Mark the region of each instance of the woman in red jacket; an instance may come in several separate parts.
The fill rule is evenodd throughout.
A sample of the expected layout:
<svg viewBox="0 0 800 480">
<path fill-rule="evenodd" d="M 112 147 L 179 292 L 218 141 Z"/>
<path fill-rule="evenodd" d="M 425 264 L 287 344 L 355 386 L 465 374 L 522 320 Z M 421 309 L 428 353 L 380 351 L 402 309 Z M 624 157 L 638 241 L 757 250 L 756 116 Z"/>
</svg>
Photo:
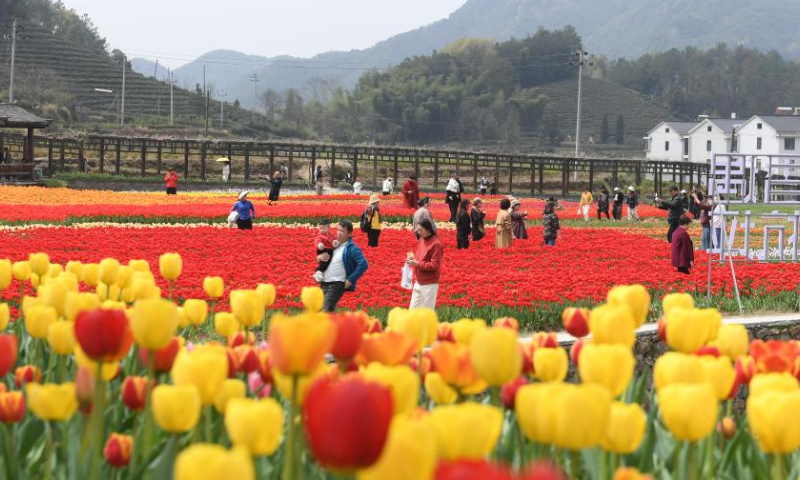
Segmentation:
<svg viewBox="0 0 800 480">
<path fill-rule="evenodd" d="M 689 274 L 694 265 L 694 245 L 688 233 L 688 228 L 692 221 L 687 215 L 682 215 L 678 221 L 679 227 L 675 231 L 672 239 L 671 250 L 672 264 L 677 268 L 678 272 L 685 274 Z"/>
<path fill-rule="evenodd" d="M 170 168 L 164 179 L 166 186 L 166 195 L 175 195 L 177 192 L 178 180 L 178 176 L 174 168 Z"/>
<path fill-rule="evenodd" d="M 409 308 L 426 308 L 435 309 L 439 286 L 443 248 L 429 219 L 422 219 L 417 226 L 417 232 L 420 237 L 414 256 L 407 259 L 406 263 L 414 268 L 415 281 L 413 285 L 411 301 Z"/>
<path fill-rule="evenodd" d="M 403 196 L 404 202 L 403 204 L 405 208 L 416 209 L 418 205 L 419 199 L 419 188 L 417 183 L 415 174 L 411 174 L 408 179 L 405 183 L 403 187 Z"/>
</svg>

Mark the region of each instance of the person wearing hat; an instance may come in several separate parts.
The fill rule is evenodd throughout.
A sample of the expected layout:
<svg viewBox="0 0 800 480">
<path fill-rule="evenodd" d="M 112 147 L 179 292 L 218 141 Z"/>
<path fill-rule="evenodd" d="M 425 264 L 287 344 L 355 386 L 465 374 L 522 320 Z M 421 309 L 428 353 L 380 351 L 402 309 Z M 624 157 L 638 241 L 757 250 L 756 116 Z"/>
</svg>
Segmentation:
<svg viewBox="0 0 800 480">
<path fill-rule="evenodd" d="M 176 195 L 177 191 L 179 177 L 174 168 L 170 168 L 165 176 L 164 180 L 166 185 L 166 195 Z"/>
<path fill-rule="evenodd" d="M 481 197 L 476 197 L 473 201 L 473 205 L 470 214 L 472 229 L 472 237 L 473 241 L 478 241 L 485 237 L 484 219 L 487 213 L 482 210 L 483 203 Z"/>
<path fill-rule="evenodd" d="M 429 220 L 423 219 L 417 227 L 417 233 L 420 237 L 414 254 L 407 257 L 405 263 L 414 268 L 414 276 L 415 280 L 412 289 L 412 294 L 409 309 L 423 308 L 435 309 L 440 281 L 443 253 L 443 247 Z"/>
<path fill-rule="evenodd" d="M 639 221 L 640 219 L 637 212 L 637 209 L 639 202 L 638 196 L 633 186 L 628 186 L 628 192 L 626 202 L 628 207 L 628 211 L 627 216 L 628 221 Z"/>
<path fill-rule="evenodd" d="M 384 196 L 388 196 L 392 193 L 393 185 L 393 179 L 390 177 L 385 177 L 387 178 L 383 181 L 382 188 L 382 193 Z"/>
<path fill-rule="evenodd" d="M 528 215 L 527 211 L 521 211 L 520 208 L 521 202 L 517 199 L 511 200 L 510 209 L 510 215 L 512 222 L 512 234 L 515 239 L 524 240 L 528 239 L 526 224 L 526 220 Z"/>
<path fill-rule="evenodd" d="M 677 187 L 673 185 L 669 188 L 670 200 L 662 200 L 656 193 L 655 202 L 656 207 L 663 210 L 668 210 L 668 215 L 667 219 L 669 226 L 667 234 L 667 239 L 671 244 L 672 240 L 673 234 L 679 226 L 679 221 L 686 211 L 685 208 L 683 199 L 679 196 Z"/>
<path fill-rule="evenodd" d="M 605 215 L 607 219 L 610 219 L 609 208 L 609 193 L 605 186 L 606 185 L 601 185 L 599 194 L 598 195 L 597 210 L 597 214 L 598 220 L 602 220 L 602 215 Z"/>
<path fill-rule="evenodd" d="M 238 195 L 238 200 L 231 209 L 231 212 L 236 211 L 237 215 L 236 222 L 238 229 L 243 230 L 252 230 L 255 213 L 254 205 L 247 199 L 249 192 L 247 191 L 243 191 Z"/>
<path fill-rule="evenodd" d="M 612 212 L 613 217 L 616 221 L 620 221 L 622 217 L 622 213 L 623 205 L 625 199 L 624 195 L 619 187 L 615 187 L 614 192 Z"/>
<path fill-rule="evenodd" d="M 369 204 L 365 212 L 370 230 L 367 231 L 368 239 L 368 247 L 378 247 L 379 239 L 381 233 L 382 227 L 381 215 L 379 206 L 380 202 L 380 198 L 374 194 L 370 196 Z"/>
<path fill-rule="evenodd" d="M 430 207 L 430 197 L 424 197 L 418 201 L 418 208 L 414 215 L 412 225 L 412 229 L 417 239 L 419 239 L 419 236 L 417 232 L 417 227 L 422 220 L 427 220 L 431 222 L 431 227 L 436 234 L 436 226 L 429 209 Z"/>
<path fill-rule="evenodd" d="M 510 209 L 511 201 L 507 199 L 503 199 L 500 203 L 500 209 L 497 215 L 495 224 L 496 240 L 496 248 L 500 249 L 510 247 L 512 243 L 512 221 L 508 210 Z"/>
<path fill-rule="evenodd" d="M 403 206 L 406 208 L 413 209 L 417 208 L 418 203 L 419 199 L 419 188 L 416 179 L 416 175 L 412 173 L 409 178 L 405 183 L 403 187 L 403 200 L 404 198 Z"/>
<path fill-rule="evenodd" d="M 280 190 L 282 186 L 283 181 L 281 173 L 279 171 L 275 171 L 272 177 L 267 176 L 267 180 L 270 184 L 270 192 L 268 197 L 270 202 L 276 202 L 279 200 Z"/>
<path fill-rule="evenodd" d="M 469 249 L 469 239 L 472 231 L 472 227 L 470 211 L 470 201 L 466 199 L 461 201 L 458 212 L 456 225 L 457 235 L 457 249 Z"/>
</svg>

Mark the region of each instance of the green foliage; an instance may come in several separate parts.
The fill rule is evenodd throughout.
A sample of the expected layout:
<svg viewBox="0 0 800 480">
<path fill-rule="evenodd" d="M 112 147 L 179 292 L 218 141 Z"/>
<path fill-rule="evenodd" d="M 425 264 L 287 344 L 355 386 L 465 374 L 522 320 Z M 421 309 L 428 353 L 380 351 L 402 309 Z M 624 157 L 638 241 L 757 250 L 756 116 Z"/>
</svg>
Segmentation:
<svg viewBox="0 0 800 480">
<path fill-rule="evenodd" d="M 607 144 L 610 137 L 610 130 L 608 118 L 608 114 L 604 114 L 602 120 L 600 134 L 599 136 L 601 144 Z"/>
<path fill-rule="evenodd" d="M 560 129 L 558 121 L 558 116 L 553 108 L 547 108 L 546 110 L 539 129 L 540 141 L 541 145 L 556 146 L 563 141 L 564 136 Z"/>
</svg>

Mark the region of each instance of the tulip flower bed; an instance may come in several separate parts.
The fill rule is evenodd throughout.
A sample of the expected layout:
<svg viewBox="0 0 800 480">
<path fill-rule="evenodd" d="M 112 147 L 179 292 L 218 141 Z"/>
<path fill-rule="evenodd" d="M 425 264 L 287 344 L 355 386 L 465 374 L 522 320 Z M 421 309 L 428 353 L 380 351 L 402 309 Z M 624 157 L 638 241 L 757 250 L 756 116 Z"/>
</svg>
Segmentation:
<svg viewBox="0 0 800 480">
<path fill-rule="evenodd" d="M 659 295 L 673 290 L 685 290 L 704 298 L 706 283 L 706 256 L 698 251 L 698 267 L 690 277 L 676 273 L 670 264 L 669 249 L 663 240 L 608 229 L 566 228 L 555 248 L 544 247 L 540 241 L 541 227 L 530 228 L 531 241 L 515 241 L 511 249 L 495 250 L 491 228 L 485 241 L 473 242 L 469 250 L 456 250 L 454 231 L 441 231 L 445 252 L 438 303 L 440 318 L 449 320 L 467 317 L 494 318 L 510 315 L 519 319 L 524 331 L 557 326 L 561 309 L 569 305 L 592 304 L 602 297 L 609 288 L 618 283 L 642 283 Z M 202 297 L 202 281 L 209 271 L 222 277 L 231 290 L 263 282 L 277 285 L 276 309 L 287 311 L 299 309 L 301 287 L 313 284 L 315 250 L 312 241 L 315 230 L 307 228 L 259 227 L 250 232 L 208 226 L 172 227 L 129 226 L 91 227 L 30 227 L 0 230 L 0 258 L 23 260 L 36 251 L 48 252 L 53 261 L 62 264 L 72 260 L 95 264 L 107 256 L 122 260 L 145 259 L 153 266 L 164 251 L 178 251 L 186 260 L 186 268 L 174 287 L 179 298 Z M 339 305 L 348 309 L 362 308 L 383 318 L 390 307 L 409 304 L 410 292 L 400 286 L 400 270 L 407 251 L 414 250 L 415 240 L 409 230 L 384 230 L 379 249 L 366 248 L 365 233 L 355 231 L 355 242 L 363 247 L 370 267 L 353 292 L 345 295 Z M 796 306 L 797 266 L 751 263 L 736 268 L 747 310 L 786 311 Z M 728 266 L 712 263 L 714 304 L 728 311 L 736 310 Z M 16 282 L 4 295 L 10 301 L 20 285 Z M 168 285 L 162 278 L 157 285 L 166 292 Z M 123 292 L 130 300 L 133 291 Z"/>
<path fill-rule="evenodd" d="M 188 257 L 167 252 L 150 263 L 138 259 L 125 265 L 110 257 L 89 265 L 72 260 L 61 266 L 41 252 L 13 262 L 0 259 L 0 287 L 8 301 L 23 305 L 21 317 L 10 323 L 11 310 L 0 302 L 0 445 L 4 448 L 0 468 L 6 478 L 56 479 L 301 480 L 496 480 L 787 479 L 800 475 L 800 400 L 800 347 L 797 342 L 752 341 L 742 325 L 722 325 L 718 310 L 696 308 L 691 295 L 675 293 L 663 297 L 659 333 L 671 350 L 651 366 L 635 364 L 635 329 L 651 318 L 651 293 L 642 285 L 616 286 L 596 300 L 593 310 L 569 308 L 562 313 L 563 327 L 580 338 L 569 352 L 559 347 L 553 333 L 540 332 L 520 343 L 517 319 L 442 321 L 433 310 L 393 308 L 386 326 L 361 311 L 331 315 L 320 313 L 323 293 L 318 287 L 303 288 L 298 315 L 274 313 L 279 290 L 269 284 L 241 284 L 233 291 L 221 277 L 203 277 L 196 298 L 173 301 L 193 267 Z M 733 412 L 731 400 L 749 383 L 745 412 Z M 215 337 L 197 341 L 197 328 L 212 328 Z M 22 299 L 11 279 L 32 286 Z M 134 292 L 129 302 L 109 299 L 127 290 Z M 164 282 L 170 299 L 162 298 Z M 576 375 L 567 379 L 571 363 Z M 262 328 L 269 334 L 257 341 Z"/>
</svg>

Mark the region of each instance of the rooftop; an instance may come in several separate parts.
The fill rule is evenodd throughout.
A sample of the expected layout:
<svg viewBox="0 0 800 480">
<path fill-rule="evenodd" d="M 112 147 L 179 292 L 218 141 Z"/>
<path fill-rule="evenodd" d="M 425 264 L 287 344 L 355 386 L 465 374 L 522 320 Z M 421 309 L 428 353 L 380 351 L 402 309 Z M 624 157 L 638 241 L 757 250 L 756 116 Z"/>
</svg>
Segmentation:
<svg viewBox="0 0 800 480">
<path fill-rule="evenodd" d="M 38 116 L 30 112 L 15 104 L 0 103 L 0 128 L 45 128 L 51 124 L 49 120 Z"/>
<path fill-rule="evenodd" d="M 669 121 L 664 123 L 668 124 L 672 128 L 673 128 L 675 132 L 682 135 L 686 135 L 690 130 L 696 126 L 700 122 L 687 122 Z"/>
<path fill-rule="evenodd" d="M 790 115 L 758 115 L 758 117 L 772 127 L 779 133 L 796 133 L 800 132 L 800 116 Z"/>
</svg>

